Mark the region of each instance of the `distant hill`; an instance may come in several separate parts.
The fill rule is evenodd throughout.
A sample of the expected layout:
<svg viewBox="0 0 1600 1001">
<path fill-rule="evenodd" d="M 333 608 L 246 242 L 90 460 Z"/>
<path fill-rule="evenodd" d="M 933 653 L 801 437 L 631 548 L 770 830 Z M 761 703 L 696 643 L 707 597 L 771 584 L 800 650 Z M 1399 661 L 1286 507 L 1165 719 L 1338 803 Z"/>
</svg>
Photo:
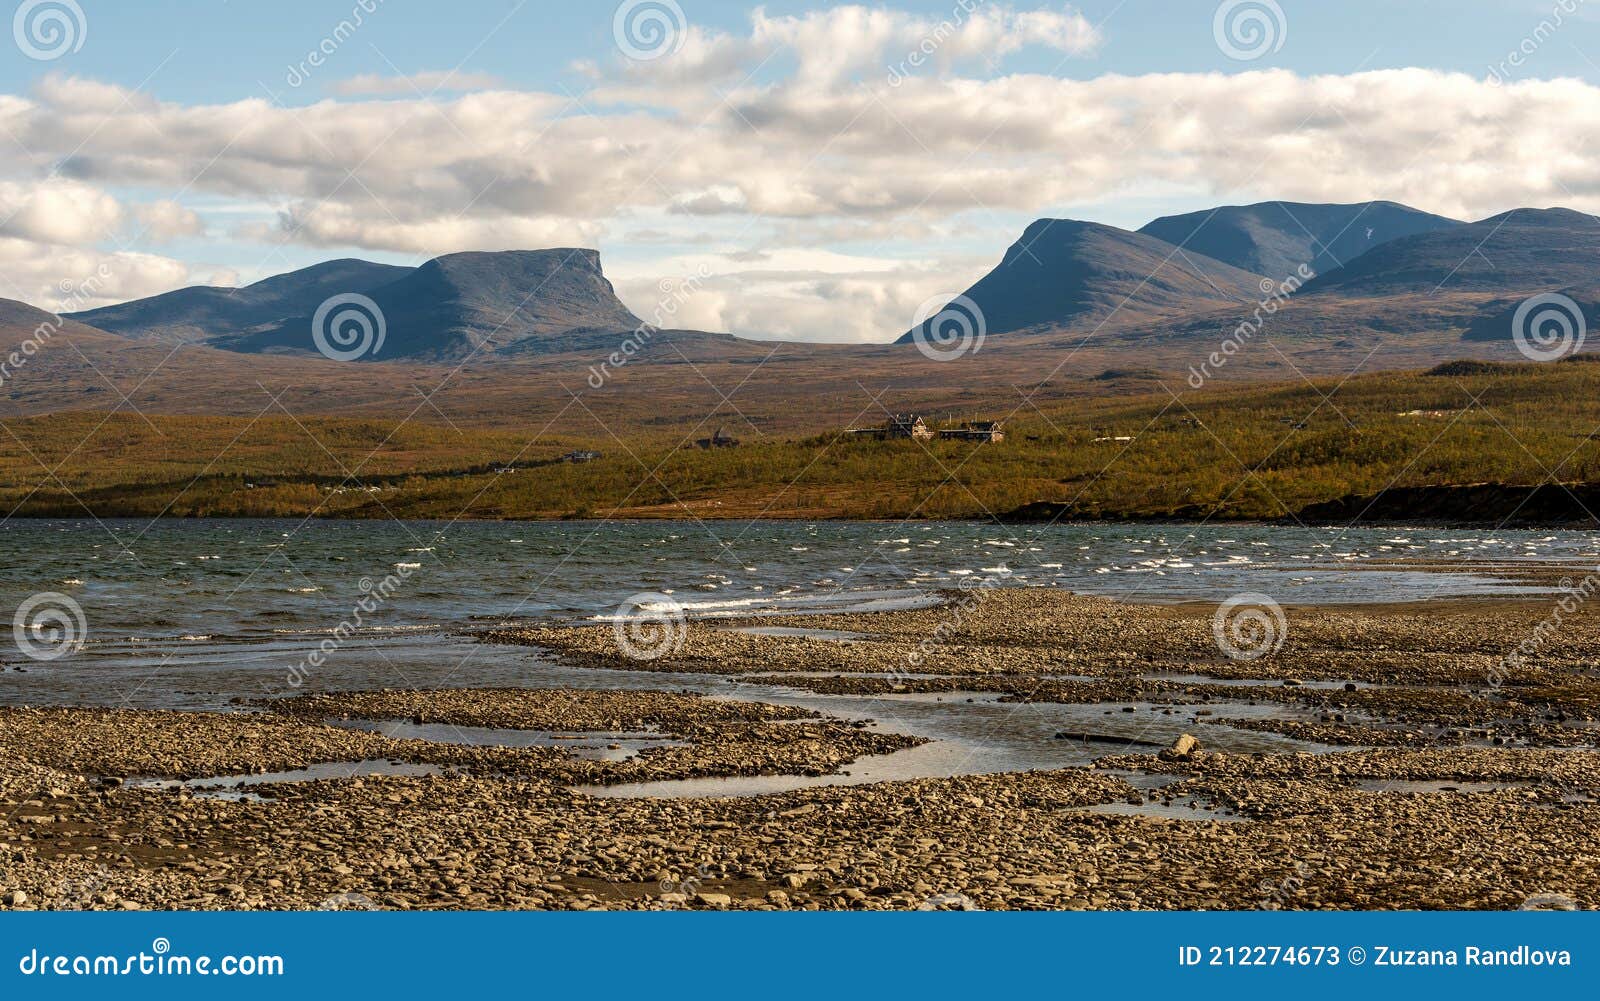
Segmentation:
<svg viewBox="0 0 1600 1001">
<path fill-rule="evenodd" d="M 1399 238 L 1461 226 L 1461 222 L 1386 201 L 1351 204 L 1320 204 L 1274 201 L 1245 206 L 1231 206 L 1159 218 L 1138 231 L 1251 272 L 1281 280 L 1298 273 L 1303 263 L 1318 275 L 1338 268 L 1382 244 Z"/>
<path fill-rule="evenodd" d="M 1566 209 L 1518 209 L 1474 223 L 1393 240 L 1308 283 L 1299 295 L 1388 296 L 1405 294 L 1490 293 L 1521 296 L 1573 286 L 1591 286 L 1600 274 L 1600 224 L 1592 216 Z"/>
<path fill-rule="evenodd" d="M 988 334 L 1029 329 L 1087 328 L 1115 314 L 1122 321 L 1145 320 L 1257 300 L 1264 278 L 1196 252 L 1185 251 L 1159 238 L 1099 224 L 1072 220 L 1042 219 L 1030 225 L 997 267 L 964 293 L 981 309 Z M 911 342 L 918 331 L 904 333 L 898 343 Z"/>
<path fill-rule="evenodd" d="M 1486 304 L 1464 333 L 1463 340 L 1492 342 L 1513 340 L 1516 315 L 1528 297 L 1514 296 Z M 1582 315 L 1586 337 L 1593 337 L 1595 345 L 1600 345 L 1600 279 L 1595 284 L 1582 288 L 1571 287 L 1557 290 L 1557 294 L 1567 297 L 1576 307 L 1576 313 Z M 1561 331 L 1557 317 L 1563 314 L 1572 325 L 1571 329 L 1577 330 L 1577 317 L 1562 304 L 1551 312 L 1536 308 L 1526 315 L 1525 322 L 1531 328 L 1536 327 L 1541 313 L 1558 324 L 1543 331 L 1545 335 L 1560 339 Z M 1530 335 L 1536 333 L 1535 329 L 1528 329 Z"/>
<path fill-rule="evenodd" d="M 311 315 L 325 298 L 342 293 L 362 293 L 394 281 L 410 273 L 412 269 L 351 259 L 329 261 L 238 288 L 190 287 L 156 296 L 68 315 L 69 319 L 125 336 L 191 342 L 203 342 L 282 321 L 286 316 Z"/>
<path fill-rule="evenodd" d="M 513 345 L 538 352 L 538 340 L 551 339 L 551 350 L 586 349 L 595 338 L 563 338 L 558 335 L 579 331 L 601 335 L 601 340 L 614 343 L 620 333 L 633 329 L 641 322 L 617 298 L 611 284 L 603 275 L 598 251 L 565 248 L 533 251 L 455 253 L 431 261 L 391 283 L 366 292 L 383 313 L 387 329 L 383 347 L 370 360 L 394 359 L 455 360 L 480 351 L 492 351 Z M 249 352 L 315 349 L 312 342 L 313 315 L 311 310 L 246 335 L 218 338 L 218 346 Z"/>
</svg>

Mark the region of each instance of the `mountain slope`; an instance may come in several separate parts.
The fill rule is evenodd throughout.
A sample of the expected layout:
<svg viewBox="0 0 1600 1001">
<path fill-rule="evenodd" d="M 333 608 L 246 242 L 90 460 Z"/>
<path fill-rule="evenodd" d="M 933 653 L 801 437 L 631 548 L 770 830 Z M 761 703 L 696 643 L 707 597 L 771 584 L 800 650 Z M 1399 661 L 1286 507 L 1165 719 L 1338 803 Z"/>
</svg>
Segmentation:
<svg viewBox="0 0 1600 1001">
<path fill-rule="evenodd" d="M 1523 295 L 1569 287 L 1593 285 L 1600 272 L 1600 222 L 1592 216 L 1566 209 L 1518 209 L 1474 223 L 1393 240 L 1308 283 L 1299 295 L 1386 296 L 1404 294 L 1448 294 L 1469 292 Z"/>
<path fill-rule="evenodd" d="M 1263 278 L 1206 256 L 1182 250 L 1156 237 L 1089 222 L 1043 219 L 1030 225 L 997 267 L 964 293 L 981 309 L 988 334 L 1033 328 L 1060 329 L 1090 327 L 1115 314 L 1120 322 L 1151 319 L 1259 299 Z M 929 330 L 932 320 L 898 339 L 902 344 Z"/>
<path fill-rule="evenodd" d="M 282 321 L 286 317 L 312 313 L 322 301 L 336 294 L 365 292 L 391 282 L 409 273 L 413 269 L 343 258 L 280 275 L 240 288 L 190 287 L 157 296 L 68 315 L 69 319 L 125 336 L 201 342 Z"/>
<path fill-rule="evenodd" d="M 1303 264 L 1318 274 L 1334 270 L 1378 246 L 1395 239 L 1463 225 L 1458 221 L 1385 201 L 1350 204 L 1318 204 L 1273 201 L 1244 206 L 1231 206 L 1156 219 L 1138 231 L 1240 268 L 1281 280 L 1298 273 Z"/>
<path fill-rule="evenodd" d="M 394 282 L 366 293 L 382 312 L 386 331 L 381 349 L 359 355 L 366 360 L 406 359 L 455 360 L 515 345 L 536 351 L 539 340 L 551 338 L 550 350 L 582 350 L 590 341 L 614 343 L 619 333 L 635 328 L 640 321 L 620 302 L 602 272 L 598 252 L 579 248 L 527 251 L 458 253 L 437 258 Z M 314 313 L 308 312 L 247 334 L 217 339 L 217 346 L 238 351 L 313 351 Z M 593 337 L 576 339 L 559 337 L 572 331 L 593 331 Z"/>
</svg>

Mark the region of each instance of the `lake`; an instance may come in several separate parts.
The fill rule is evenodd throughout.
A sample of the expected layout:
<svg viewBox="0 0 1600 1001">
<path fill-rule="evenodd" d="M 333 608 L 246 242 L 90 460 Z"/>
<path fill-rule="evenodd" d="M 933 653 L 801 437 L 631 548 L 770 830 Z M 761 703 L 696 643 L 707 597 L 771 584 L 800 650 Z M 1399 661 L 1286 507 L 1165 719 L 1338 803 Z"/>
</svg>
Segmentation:
<svg viewBox="0 0 1600 1001">
<path fill-rule="evenodd" d="M 240 697 L 285 693 L 284 675 L 347 621 L 362 597 L 394 587 L 316 674 L 315 688 L 490 686 L 592 683 L 609 672 L 560 672 L 534 650 L 478 644 L 468 632 L 505 621 L 603 622 L 640 591 L 669 595 L 697 617 L 910 607 L 933 601 L 936 591 L 980 579 L 1150 601 L 1218 600 L 1242 591 L 1264 591 L 1282 602 L 1410 601 L 1449 597 L 1535 594 L 1550 587 L 1518 580 L 1518 569 L 1557 562 L 1584 569 L 1600 562 L 1600 534 L 1590 532 L 1304 528 L 1260 525 L 1115 525 L 1002 526 L 976 523 L 722 522 L 539 523 L 192 520 L 10 521 L 0 527 L 0 607 L 9 612 L 38 592 L 60 592 L 82 607 L 87 632 L 82 649 L 52 662 L 30 661 L 8 643 L 0 649 L 0 703 L 67 703 L 213 709 Z M 648 674 L 628 685 L 661 686 L 664 677 Z"/>
</svg>

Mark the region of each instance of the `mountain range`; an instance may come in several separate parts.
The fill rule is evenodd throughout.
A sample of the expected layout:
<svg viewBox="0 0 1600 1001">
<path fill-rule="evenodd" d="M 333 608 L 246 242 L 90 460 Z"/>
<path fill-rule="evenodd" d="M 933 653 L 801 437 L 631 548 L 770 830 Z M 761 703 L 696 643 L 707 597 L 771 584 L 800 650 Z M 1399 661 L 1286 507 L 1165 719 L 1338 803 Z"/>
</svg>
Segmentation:
<svg viewBox="0 0 1600 1001">
<path fill-rule="evenodd" d="M 982 413 L 1023 385 L 1062 375 L 1049 391 L 1065 395 L 1152 391 L 1163 373 L 1181 373 L 1254 315 L 1289 275 L 1316 274 L 1283 300 L 1263 328 L 1272 348 L 1242 353 L 1226 369 L 1230 380 L 1347 373 L 1384 347 L 1377 361 L 1388 368 L 1427 367 L 1449 357 L 1518 360 L 1510 329 L 1519 304 L 1536 293 L 1558 292 L 1575 300 L 1591 328 L 1600 322 L 1600 221 L 1565 209 L 1521 209 L 1465 224 L 1386 202 L 1342 206 L 1271 202 L 1157 219 L 1139 231 L 1074 220 L 1042 219 L 1028 226 L 991 271 L 963 293 L 983 314 L 989 339 L 954 366 L 929 360 L 912 346 L 916 330 L 882 345 L 782 344 L 690 330 L 660 331 L 637 343 L 625 369 L 603 374 L 631 388 L 597 398 L 595 417 L 672 423 L 722 401 L 712 390 L 738 386 L 750 417 L 810 426 L 819 420 L 851 420 L 860 410 L 862 385 L 893 387 L 903 405 Z M 0 374 L 0 407 L 15 414 L 133 406 L 167 412 L 256 414 L 280 389 L 298 413 L 389 413 L 416 408 L 418 387 L 445 384 L 456 413 L 494 421 L 558 412 L 571 387 L 631 338 L 641 321 L 618 299 L 593 249 L 448 254 L 414 269 L 347 259 L 330 261 L 236 289 L 190 288 L 59 318 L 21 303 L 0 300 L 0 360 L 48 326 L 65 350 L 38 350 Z M 332 362 L 320 355 L 312 331 L 319 309 L 332 296 L 369 298 L 386 317 L 386 337 L 358 366 Z"/>
<path fill-rule="evenodd" d="M 1600 219 L 1567 209 L 1518 209 L 1474 223 L 1461 223 L 1389 203 L 1326 205 L 1270 202 L 1159 219 L 1137 232 L 1065 219 L 1033 223 L 995 269 L 971 286 L 951 308 L 982 311 L 989 334 L 1030 335 L 1091 334 L 1167 341 L 1215 337 L 1253 315 L 1260 301 L 1280 294 L 1291 277 L 1289 298 L 1273 307 L 1273 334 L 1286 337 L 1323 334 L 1393 337 L 1453 331 L 1458 338 L 1479 341 L 1511 338 L 1509 318 L 1518 302 L 1534 294 L 1567 290 L 1584 302 L 1600 284 Z M 1507 322 L 1486 325 L 1486 317 L 1504 313 Z M 899 341 L 915 341 L 920 331 L 910 330 Z"/>
</svg>

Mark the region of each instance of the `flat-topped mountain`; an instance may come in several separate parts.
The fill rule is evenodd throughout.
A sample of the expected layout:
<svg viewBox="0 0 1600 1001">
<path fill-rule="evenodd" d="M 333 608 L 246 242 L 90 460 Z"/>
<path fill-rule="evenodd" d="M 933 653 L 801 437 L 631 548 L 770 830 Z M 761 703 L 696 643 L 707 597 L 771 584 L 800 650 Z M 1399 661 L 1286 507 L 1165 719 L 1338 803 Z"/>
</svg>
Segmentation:
<svg viewBox="0 0 1600 1001">
<path fill-rule="evenodd" d="M 615 339 L 640 323 L 620 301 L 602 271 L 598 251 L 560 247 L 549 250 L 459 253 L 443 256 L 414 269 L 354 260 L 335 260 L 235 289 L 196 287 L 72 315 L 75 320 L 127 337 L 179 340 L 245 353 L 314 352 L 313 325 L 318 309 L 332 297 L 355 294 L 371 299 L 383 314 L 385 334 L 380 350 L 359 355 L 366 359 L 454 360 L 515 345 L 524 353 L 540 353 L 540 339 L 550 338 L 549 351 L 577 350 Z"/>
<path fill-rule="evenodd" d="M 432 260 L 391 283 L 365 292 L 382 312 L 387 330 L 384 345 L 370 360 L 401 358 L 452 360 L 516 345 L 522 351 L 538 351 L 538 339 L 551 338 L 553 348 L 572 349 L 572 339 L 559 336 L 574 331 L 596 332 L 611 342 L 641 322 L 617 298 L 610 282 L 603 276 L 598 251 L 563 248 L 537 251 L 475 252 L 452 254 Z M 312 350 L 313 313 L 309 311 L 247 335 L 218 338 L 217 345 L 239 351 Z"/>
<path fill-rule="evenodd" d="M 1262 277 L 1196 252 L 1186 251 L 1156 237 L 1099 224 L 1072 220 L 1044 219 L 1032 223 L 1007 251 L 1001 264 L 964 293 L 981 309 L 988 334 L 1035 328 L 1058 329 L 1090 327 L 1115 314 L 1120 321 L 1156 318 L 1255 300 L 1261 296 Z M 916 330 L 901 336 L 901 344 L 913 340 Z"/>
<path fill-rule="evenodd" d="M 311 315 L 326 298 L 343 293 L 361 293 L 385 285 L 410 273 L 413 269 L 352 259 L 340 259 L 279 275 L 237 289 L 203 286 L 180 289 L 165 294 L 67 315 L 72 319 L 103 330 L 131 337 L 203 342 L 272 324 L 292 315 Z"/>
<path fill-rule="evenodd" d="M 1298 274 L 1303 264 L 1319 275 L 1338 268 L 1380 245 L 1399 238 L 1461 226 L 1458 221 L 1387 201 L 1346 204 L 1323 204 L 1271 201 L 1245 206 L 1228 206 L 1156 219 L 1138 231 L 1231 265 L 1279 280 Z"/>
<path fill-rule="evenodd" d="M 1564 208 L 1516 209 L 1478 222 L 1392 240 L 1307 284 L 1301 295 L 1385 296 L 1407 294 L 1488 293 L 1523 295 L 1569 287 L 1593 285 L 1600 272 L 1600 221 L 1589 215 Z"/>
</svg>

